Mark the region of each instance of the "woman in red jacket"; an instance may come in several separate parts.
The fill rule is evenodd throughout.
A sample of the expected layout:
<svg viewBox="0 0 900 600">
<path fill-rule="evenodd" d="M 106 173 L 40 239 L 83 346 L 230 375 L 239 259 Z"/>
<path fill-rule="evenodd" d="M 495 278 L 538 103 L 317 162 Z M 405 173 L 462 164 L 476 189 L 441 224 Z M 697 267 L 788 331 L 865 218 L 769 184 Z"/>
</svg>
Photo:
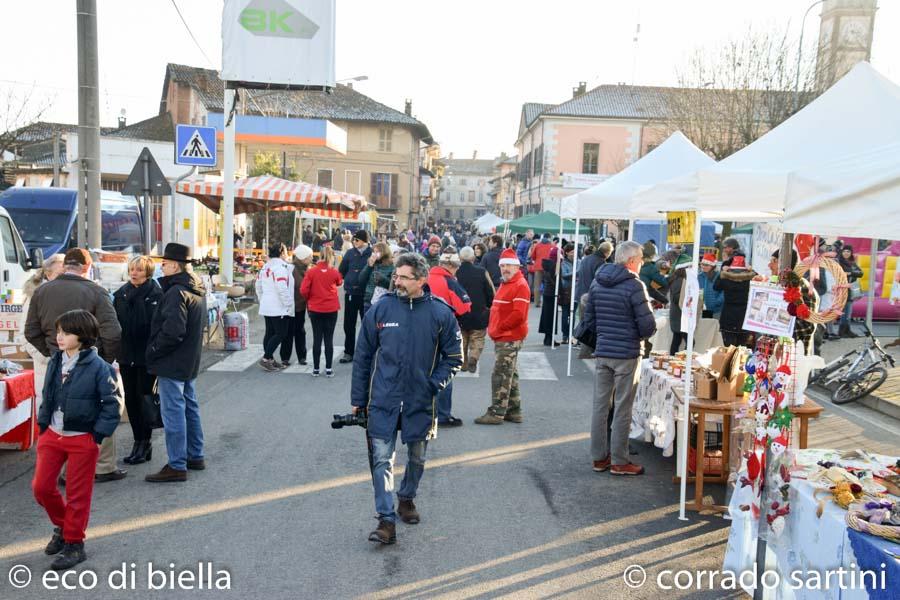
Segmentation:
<svg viewBox="0 0 900 600">
<path fill-rule="evenodd" d="M 340 302 L 337 288 L 344 284 L 340 274 L 332 265 L 334 257 L 333 249 L 328 243 L 322 249 L 322 260 L 313 267 L 309 268 L 301 286 L 301 294 L 307 301 L 307 307 L 313 331 L 313 377 L 319 377 L 320 355 L 323 343 L 325 347 L 325 377 L 333 377 L 332 363 L 333 355 L 333 336 L 340 307 Z"/>
</svg>

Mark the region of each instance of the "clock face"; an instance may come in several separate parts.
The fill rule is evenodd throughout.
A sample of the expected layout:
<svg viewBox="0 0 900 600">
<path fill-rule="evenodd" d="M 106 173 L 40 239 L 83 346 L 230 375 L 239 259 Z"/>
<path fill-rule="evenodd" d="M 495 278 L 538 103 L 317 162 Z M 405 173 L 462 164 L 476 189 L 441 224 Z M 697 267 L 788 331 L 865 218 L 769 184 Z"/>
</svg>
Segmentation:
<svg viewBox="0 0 900 600">
<path fill-rule="evenodd" d="M 860 46 L 866 46 L 867 42 L 869 26 L 869 19 L 866 17 L 845 17 L 840 24 L 840 37 L 841 45 Z"/>
</svg>

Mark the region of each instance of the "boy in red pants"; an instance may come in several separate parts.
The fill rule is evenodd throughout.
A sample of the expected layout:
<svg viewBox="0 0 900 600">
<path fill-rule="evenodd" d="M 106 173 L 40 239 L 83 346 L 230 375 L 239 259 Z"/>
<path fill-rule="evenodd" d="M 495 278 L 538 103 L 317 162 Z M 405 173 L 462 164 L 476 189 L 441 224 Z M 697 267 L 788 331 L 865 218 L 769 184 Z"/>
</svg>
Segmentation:
<svg viewBox="0 0 900 600">
<path fill-rule="evenodd" d="M 40 432 L 37 448 L 37 462 L 32 487 L 37 502 L 44 507 L 55 527 L 53 536 L 44 551 L 49 555 L 59 554 L 50 567 L 56 570 L 68 569 L 85 560 L 84 539 L 90 513 L 95 469 L 99 454 L 99 443 L 114 432 L 119 421 L 119 400 L 115 369 L 99 356 L 94 346 L 99 336 L 99 323 L 92 314 L 84 310 L 73 310 L 62 314 L 56 322 L 58 351 L 51 358 L 43 388 L 44 400 L 38 416 Z M 64 463 L 68 463 L 67 469 L 66 498 L 62 497 L 57 485 L 57 479 Z"/>
</svg>

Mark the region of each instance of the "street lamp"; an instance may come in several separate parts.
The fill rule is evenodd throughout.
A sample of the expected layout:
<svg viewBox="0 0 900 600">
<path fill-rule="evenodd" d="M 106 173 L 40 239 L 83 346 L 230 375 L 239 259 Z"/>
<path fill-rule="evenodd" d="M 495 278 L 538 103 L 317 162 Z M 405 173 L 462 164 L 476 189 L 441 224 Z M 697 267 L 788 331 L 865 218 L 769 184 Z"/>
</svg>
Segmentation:
<svg viewBox="0 0 900 600">
<path fill-rule="evenodd" d="M 805 26 L 805 21 L 809 13 L 816 5 L 820 4 L 825 0 L 815 0 L 807 9 L 801 23 L 801 31 L 799 41 L 796 74 L 794 100 L 793 112 L 797 112 L 799 101 L 799 86 L 801 62 L 803 38 Z"/>
</svg>

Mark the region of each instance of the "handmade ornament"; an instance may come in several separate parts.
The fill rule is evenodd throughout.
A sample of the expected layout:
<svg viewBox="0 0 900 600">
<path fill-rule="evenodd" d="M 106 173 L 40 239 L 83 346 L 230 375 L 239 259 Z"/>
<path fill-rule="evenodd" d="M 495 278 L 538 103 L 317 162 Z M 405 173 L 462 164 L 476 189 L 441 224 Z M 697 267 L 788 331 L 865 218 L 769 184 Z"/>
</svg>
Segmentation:
<svg viewBox="0 0 900 600">
<path fill-rule="evenodd" d="M 783 435 L 779 435 L 778 437 L 772 440 L 771 445 L 771 450 L 774 456 L 781 456 L 784 452 L 788 444 L 787 440 Z"/>
<path fill-rule="evenodd" d="M 792 380 L 792 372 L 789 366 L 784 364 L 779 366 L 773 378 L 773 387 L 776 389 L 785 389 Z"/>
<path fill-rule="evenodd" d="M 790 274 L 790 280 L 795 283 L 789 287 L 799 287 L 801 279 L 808 271 L 812 271 L 811 282 L 818 278 L 819 269 L 825 269 L 831 274 L 834 283 L 831 289 L 832 299 L 831 305 L 827 310 L 813 312 L 810 306 L 799 300 L 800 304 L 794 303 L 796 315 L 800 319 L 819 324 L 823 324 L 833 321 L 841 316 L 848 297 L 849 286 L 846 274 L 838 261 L 822 256 L 813 256 L 800 262 Z M 787 288 L 784 274 L 781 279 L 783 285 Z M 788 308 L 789 314 L 791 305 L 789 304 Z"/>
<path fill-rule="evenodd" d="M 773 413 L 772 418 L 772 422 L 777 425 L 781 429 L 786 429 L 790 427 L 794 417 L 793 413 L 786 407 L 782 407 Z"/>
</svg>

